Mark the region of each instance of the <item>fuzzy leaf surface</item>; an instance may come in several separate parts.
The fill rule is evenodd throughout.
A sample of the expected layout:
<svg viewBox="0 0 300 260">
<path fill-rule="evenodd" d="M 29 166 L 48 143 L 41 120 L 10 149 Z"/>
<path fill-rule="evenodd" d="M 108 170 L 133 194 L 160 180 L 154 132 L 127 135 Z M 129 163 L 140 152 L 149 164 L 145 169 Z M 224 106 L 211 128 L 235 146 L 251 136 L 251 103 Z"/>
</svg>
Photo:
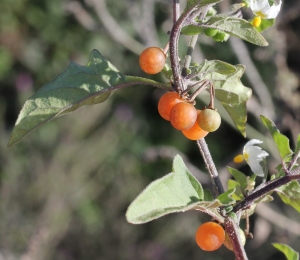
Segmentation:
<svg viewBox="0 0 300 260">
<path fill-rule="evenodd" d="M 183 212 L 194 208 L 197 203 L 203 200 L 204 194 L 201 184 L 197 180 L 189 171 L 185 165 L 181 157 L 177 155 L 174 159 L 173 164 L 173 172 L 172 172 L 157 180 L 149 184 L 145 189 L 129 206 L 126 215 L 127 221 L 134 224 L 140 224 L 148 222 L 170 213 L 179 212 Z"/>
<path fill-rule="evenodd" d="M 275 124 L 271 120 L 264 116 L 260 116 L 261 120 L 265 126 L 266 126 L 273 138 L 275 142 L 276 146 L 283 161 L 285 161 L 289 155 L 290 156 L 292 154 L 292 150 L 290 149 L 289 140 L 286 136 L 280 133 Z"/>
<path fill-rule="evenodd" d="M 299 212 L 300 212 L 300 186 L 298 182 L 296 181 L 292 181 L 287 184 L 284 185 L 277 189 L 276 190 L 277 193 L 283 202 L 291 206 Z"/>
<path fill-rule="evenodd" d="M 59 116 L 72 112 L 77 109 L 84 106 L 97 104 L 105 101 L 113 90 L 131 85 L 150 85 L 161 88 L 165 90 L 173 90 L 170 86 L 148 79 L 137 77 L 123 75 L 104 57 L 96 50 L 92 50 L 89 60 L 86 66 L 82 66 L 73 62 L 71 62 L 64 72 L 60 74 L 50 82 L 45 85 L 26 101 L 19 115 L 11 135 L 8 146 L 12 146 L 19 141 L 30 132 L 49 121 Z"/>
<path fill-rule="evenodd" d="M 87 66 L 82 66 L 72 62 L 70 63 L 66 70 L 41 88 L 32 96 L 26 101 L 20 113 L 10 138 L 8 146 L 15 144 L 17 142 L 32 130 L 44 124 L 48 121 L 54 118 L 73 111 L 80 107 L 99 103 L 105 101 L 109 96 L 111 87 L 124 82 L 124 76 L 107 60 L 96 50 L 92 50 Z"/>
<path fill-rule="evenodd" d="M 214 82 L 215 92 L 216 97 L 222 104 L 230 116 L 237 128 L 242 134 L 244 136 L 246 136 L 246 128 L 247 114 L 246 103 L 252 94 L 252 90 L 244 86 L 240 80 L 244 72 L 245 68 L 243 65 L 238 65 L 234 66 L 229 64 L 225 65 L 225 62 L 215 61 L 208 61 L 206 60 L 198 66 L 196 72 L 199 75 L 198 80 L 204 79 L 208 79 Z"/>
<path fill-rule="evenodd" d="M 235 17 L 230 17 L 219 15 L 211 17 L 207 22 L 198 25 L 207 28 L 212 28 L 217 29 L 224 32 L 254 44 L 261 46 L 266 46 L 269 44 L 268 43 L 262 35 L 247 21 L 243 19 Z"/>
<path fill-rule="evenodd" d="M 272 243 L 272 244 L 275 248 L 279 250 L 284 254 L 287 259 L 288 260 L 299 260 L 299 253 L 297 252 L 289 246 L 281 243 Z"/>
</svg>

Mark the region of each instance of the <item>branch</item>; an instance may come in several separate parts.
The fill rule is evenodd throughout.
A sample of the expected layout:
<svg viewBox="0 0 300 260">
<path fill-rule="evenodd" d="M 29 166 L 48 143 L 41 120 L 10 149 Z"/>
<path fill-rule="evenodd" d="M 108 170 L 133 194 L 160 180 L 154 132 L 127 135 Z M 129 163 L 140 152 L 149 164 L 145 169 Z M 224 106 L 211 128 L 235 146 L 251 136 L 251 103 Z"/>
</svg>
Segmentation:
<svg viewBox="0 0 300 260">
<path fill-rule="evenodd" d="M 241 241 L 240 236 L 239 228 L 232 217 L 229 216 L 225 218 L 225 220 L 224 225 L 226 233 L 227 233 L 230 239 L 236 259 L 237 260 L 248 260 L 248 258 L 244 249 L 244 247 Z"/>
<path fill-rule="evenodd" d="M 218 173 L 216 169 L 215 165 L 213 161 L 207 145 L 204 138 L 197 140 L 197 144 L 199 148 L 201 154 L 204 160 L 206 166 L 208 170 L 213 184 L 215 189 L 216 195 L 218 196 L 223 193 L 224 193 L 224 189 L 219 177 Z"/>
<path fill-rule="evenodd" d="M 171 66 L 173 74 L 174 82 L 175 89 L 179 92 L 182 92 L 185 88 L 183 81 L 181 77 L 180 67 L 178 57 L 179 57 L 178 52 L 178 43 L 181 29 L 183 25 L 186 21 L 188 17 L 192 14 L 196 7 L 192 7 L 192 8 L 188 10 L 179 17 L 179 18 L 173 26 L 170 35 L 170 47 L 169 45 L 170 51 L 170 58 Z"/>
<path fill-rule="evenodd" d="M 248 196 L 242 201 L 234 206 L 233 208 L 233 212 L 237 213 L 238 212 L 246 209 L 250 207 L 254 201 L 260 198 L 268 193 L 273 191 L 277 188 L 288 183 L 289 181 L 300 179 L 300 167 L 298 167 L 298 168 L 290 172 L 290 174 L 272 181 L 266 182 L 265 186 L 254 192 Z"/>
</svg>

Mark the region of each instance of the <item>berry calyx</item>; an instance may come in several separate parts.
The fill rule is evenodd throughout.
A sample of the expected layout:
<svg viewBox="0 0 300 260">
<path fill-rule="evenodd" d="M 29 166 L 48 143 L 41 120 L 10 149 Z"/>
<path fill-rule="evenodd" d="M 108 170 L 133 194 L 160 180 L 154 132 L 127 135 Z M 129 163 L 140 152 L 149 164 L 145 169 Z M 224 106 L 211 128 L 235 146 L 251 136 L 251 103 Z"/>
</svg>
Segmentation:
<svg viewBox="0 0 300 260">
<path fill-rule="evenodd" d="M 204 130 L 208 132 L 212 132 L 217 130 L 220 126 L 221 122 L 221 118 L 219 113 L 215 110 L 211 109 L 204 109 L 203 111 L 202 109 L 197 118 L 197 119 L 199 126 Z"/>
<path fill-rule="evenodd" d="M 196 121 L 197 117 L 197 111 L 194 106 L 189 103 L 185 102 L 180 102 L 173 106 L 170 113 L 170 121 L 173 127 L 178 130 L 186 130 L 192 127 Z"/>
<path fill-rule="evenodd" d="M 196 121 L 192 127 L 190 129 L 186 130 L 182 130 L 182 132 L 188 139 L 193 140 L 197 140 L 205 137 L 205 136 L 209 133 L 201 128 L 200 127 L 197 121 L 196 119 Z M 201 111 L 199 110 L 198 110 L 197 111 L 198 116 Z"/>
<path fill-rule="evenodd" d="M 160 72 L 163 68 L 165 64 L 166 58 L 166 56 L 162 49 L 161 49 L 157 47 L 151 47 L 147 48 L 140 54 L 139 61 L 140 66 L 143 71 L 148 74 L 156 74 Z"/>
<path fill-rule="evenodd" d="M 214 222 L 208 222 L 203 224 L 197 229 L 195 239 L 196 237 L 196 242 L 197 244 L 202 250 L 207 251 L 214 251 L 221 247 L 225 239 L 225 232 L 222 226 Z"/>
<path fill-rule="evenodd" d="M 207 28 L 205 29 L 204 30 L 204 34 L 207 36 L 211 36 L 209 37 L 215 36 L 218 32 L 218 30 L 213 28 Z"/>
<path fill-rule="evenodd" d="M 170 114 L 171 110 L 175 104 L 176 105 L 178 103 L 183 102 L 183 100 L 179 95 L 178 93 L 174 92 L 167 92 L 161 97 L 158 103 L 158 111 L 161 116 L 162 117 L 166 120 L 170 121 Z"/>
<path fill-rule="evenodd" d="M 228 235 L 229 234 L 225 232 L 225 237 L 224 244 L 229 250 L 233 251 L 233 246 Z M 239 227 L 239 232 L 240 238 L 242 245 L 245 245 L 246 241 L 246 239 L 244 231 L 240 228 Z"/>
</svg>

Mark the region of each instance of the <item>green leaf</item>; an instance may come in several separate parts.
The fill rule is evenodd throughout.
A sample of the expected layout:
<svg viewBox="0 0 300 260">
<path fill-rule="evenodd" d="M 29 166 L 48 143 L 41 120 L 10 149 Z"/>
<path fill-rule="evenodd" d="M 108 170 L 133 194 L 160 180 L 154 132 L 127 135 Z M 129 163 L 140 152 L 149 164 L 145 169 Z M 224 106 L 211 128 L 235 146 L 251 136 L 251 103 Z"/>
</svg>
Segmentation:
<svg viewBox="0 0 300 260">
<path fill-rule="evenodd" d="M 300 135 L 299 133 L 297 140 L 296 148 L 295 149 L 295 154 L 297 154 L 300 150 Z"/>
<path fill-rule="evenodd" d="M 232 196 L 233 199 L 237 201 L 240 200 L 244 199 L 244 196 L 241 189 L 241 186 L 237 181 L 229 179 L 228 182 L 228 189 L 235 189 L 235 191 L 233 195 Z"/>
<path fill-rule="evenodd" d="M 245 191 L 248 186 L 248 183 L 247 178 L 244 173 L 241 172 L 233 168 L 229 167 L 228 168 L 228 169 L 231 174 L 240 185 L 242 190 Z"/>
<path fill-rule="evenodd" d="M 284 161 L 292 154 L 292 150 L 290 148 L 289 143 L 289 139 L 284 135 L 280 133 L 275 124 L 271 120 L 264 116 L 260 116 L 261 120 L 265 126 L 266 126 L 273 138 L 275 142 L 277 148 L 283 161 Z"/>
<path fill-rule="evenodd" d="M 8 147 L 16 143 L 27 134 L 34 129 L 44 124 L 48 121 L 54 118 L 73 111 L 80 107 L 99 103 L 105 101 L 109 96 L 111 87 L 124 82 L 124 76 L 107 60 L 96 50 L 92 50 L 89 61 L 85 67 L 72 62 L 63 73 L 59 74 L 53 81 L 45 85 L 26 101 L 20 113 L 10 138 Z"/>
<path fill-rule="evenodd" d="M 203 200 L 204 196 L 203 190 L 201 185 L 193 175 L 188 170 L 184 164 L 180 156 L 177 155 L 174 159 L 173 164 L 173 172 L 172 172 L 148 185 L 142 193 L 132 202 L 127 211 L 126 216 L 128 222 L 135 224 L 145 223 L 170 213 L 186 211 L 193 208 L 199 201 Z"/>
<path fill-rule="evenodd" d="M 287 184 L 284 185 L 277 189 L 276 190 L 277 193 L 283 202 L 291 206 L 299 212 L 300 212 L 300 186 L 298 182 L 296 181 L 292 181 Z"/>
<path fill-rule="evenodd" d="M 287 260 L 299 260 L 299 253 L 294 250 L 289 246 L 281 243 L 272 243 L 273 246 L 279 250 L 286 256 Z"/>
<path fill-rule="evenodd" d="M 186 9 L 189 9 L 196 6 L 199 7 L 204 7 L 208 5 L 213 5 L 222 1 L 223 0 L 189 0 L 187 1 L 187 5 Z"/>
<path fill-rule="evenodd" d="M 232 198 L 233 194 L 235 193 L 235 189 L 230 189 L 225 192 L 219 195 L 217 198 L 223 205 L 230 205 L 236 202 L 235 199 Z"/>
<path fill-rule="evenodd" d="M 26 135 L 33 130 L 51 120 L 57 117 L 73 111 L 81 107 L 95 104 L 103 102 L 109 97 L 111 91 L 118 88 L 133 85 L 150 85 L 164 89 L 169 91 L 173 90 L 172 87 L 152 80 L 143 78 L 123 75 L 104 57 L 96 50 L 92 50 L 88 63 L 85 67 L 72 62 L 63 73 L 59 74 L 56 78 L 39 89 L 35 94 L 26 101 L 20 113 L 10 138 L 8 146 L 12 146 L 22 139 Z"/>
<path fill-rule="evenodd" d="M 200 75 L 199 80 L 203 79 L 207 79 L 212 80 L 214 84 L 216 97 L 222 104 L 232 119 L 234 123 L 243 136 L 246 136 L 246 128 L 247 114 L 246 103 L 252 94 L 252 90 L 246 87 L 242 84 L 240 79 L 244 73 L 245 67 L 242 65 L 238 65 L 234 66 L 229 64 L 225 65 L 227 63 L 216 61 L 206 61 L 206 60 L 200 64 L 196 71 Z"/>
<path fill-rule="evenodd" d="M 237 37 L 254 44 L 261 46 L 266 46 L 269 44 L 268 43 L 260 33 L 247 21 L 243 19 L 235 17 L 230 17 L 219 15 L 210 18 L 207 22 L 203 23 L 199 23 L 198 25 L 204 28 L 214 28 L 229 34 Z"/>
</svg>

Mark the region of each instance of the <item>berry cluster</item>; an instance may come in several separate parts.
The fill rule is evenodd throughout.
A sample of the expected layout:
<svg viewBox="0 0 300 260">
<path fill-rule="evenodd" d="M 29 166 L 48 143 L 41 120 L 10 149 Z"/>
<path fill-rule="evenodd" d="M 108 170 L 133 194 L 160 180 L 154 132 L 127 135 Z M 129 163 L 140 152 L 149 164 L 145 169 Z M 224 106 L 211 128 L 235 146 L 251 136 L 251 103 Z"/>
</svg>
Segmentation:
<svg viewBox="0 0 300 260">
<path fill-rule="evenodd" d="M 176 129 L 181 131 L 189 140 L 197 140 L 206 136 L 209 132 L 213 132 L 219 128 L 221 122 L 221 118 L 218 112 L 211 108 L 201 110 L 197 110 L 188 98 L 184 98 L 176 92 L 167 92 L 159 99 L 158 108 L 159 114 L 166 120 L 170 121 L 171 125 Z M 139 63 L 142 70 L 148 74 L 154 74 L 158 73 L 163 69 L 166 60 L 166 56 L 163 50 L 157 47 L 149 47 L 142 52 L 139 58 Z"/>
<path fill-rule="evenodd" d="M 213 132 L 219 128 L 221 122 L 221 118 L 218 112 L 212 109 L 197 110 L 192 104 L 181 98 L 179 94 L 175 92 L 166 92 L 160 99 L 158 105 L 158 111 L 161 116 L 166 120 L 170 121 L 171 125 L 176 129 L 181 131 L 188 139 L 193 140 L 197 140 L 206 136 L 209 132 Z"/>
</svg>

